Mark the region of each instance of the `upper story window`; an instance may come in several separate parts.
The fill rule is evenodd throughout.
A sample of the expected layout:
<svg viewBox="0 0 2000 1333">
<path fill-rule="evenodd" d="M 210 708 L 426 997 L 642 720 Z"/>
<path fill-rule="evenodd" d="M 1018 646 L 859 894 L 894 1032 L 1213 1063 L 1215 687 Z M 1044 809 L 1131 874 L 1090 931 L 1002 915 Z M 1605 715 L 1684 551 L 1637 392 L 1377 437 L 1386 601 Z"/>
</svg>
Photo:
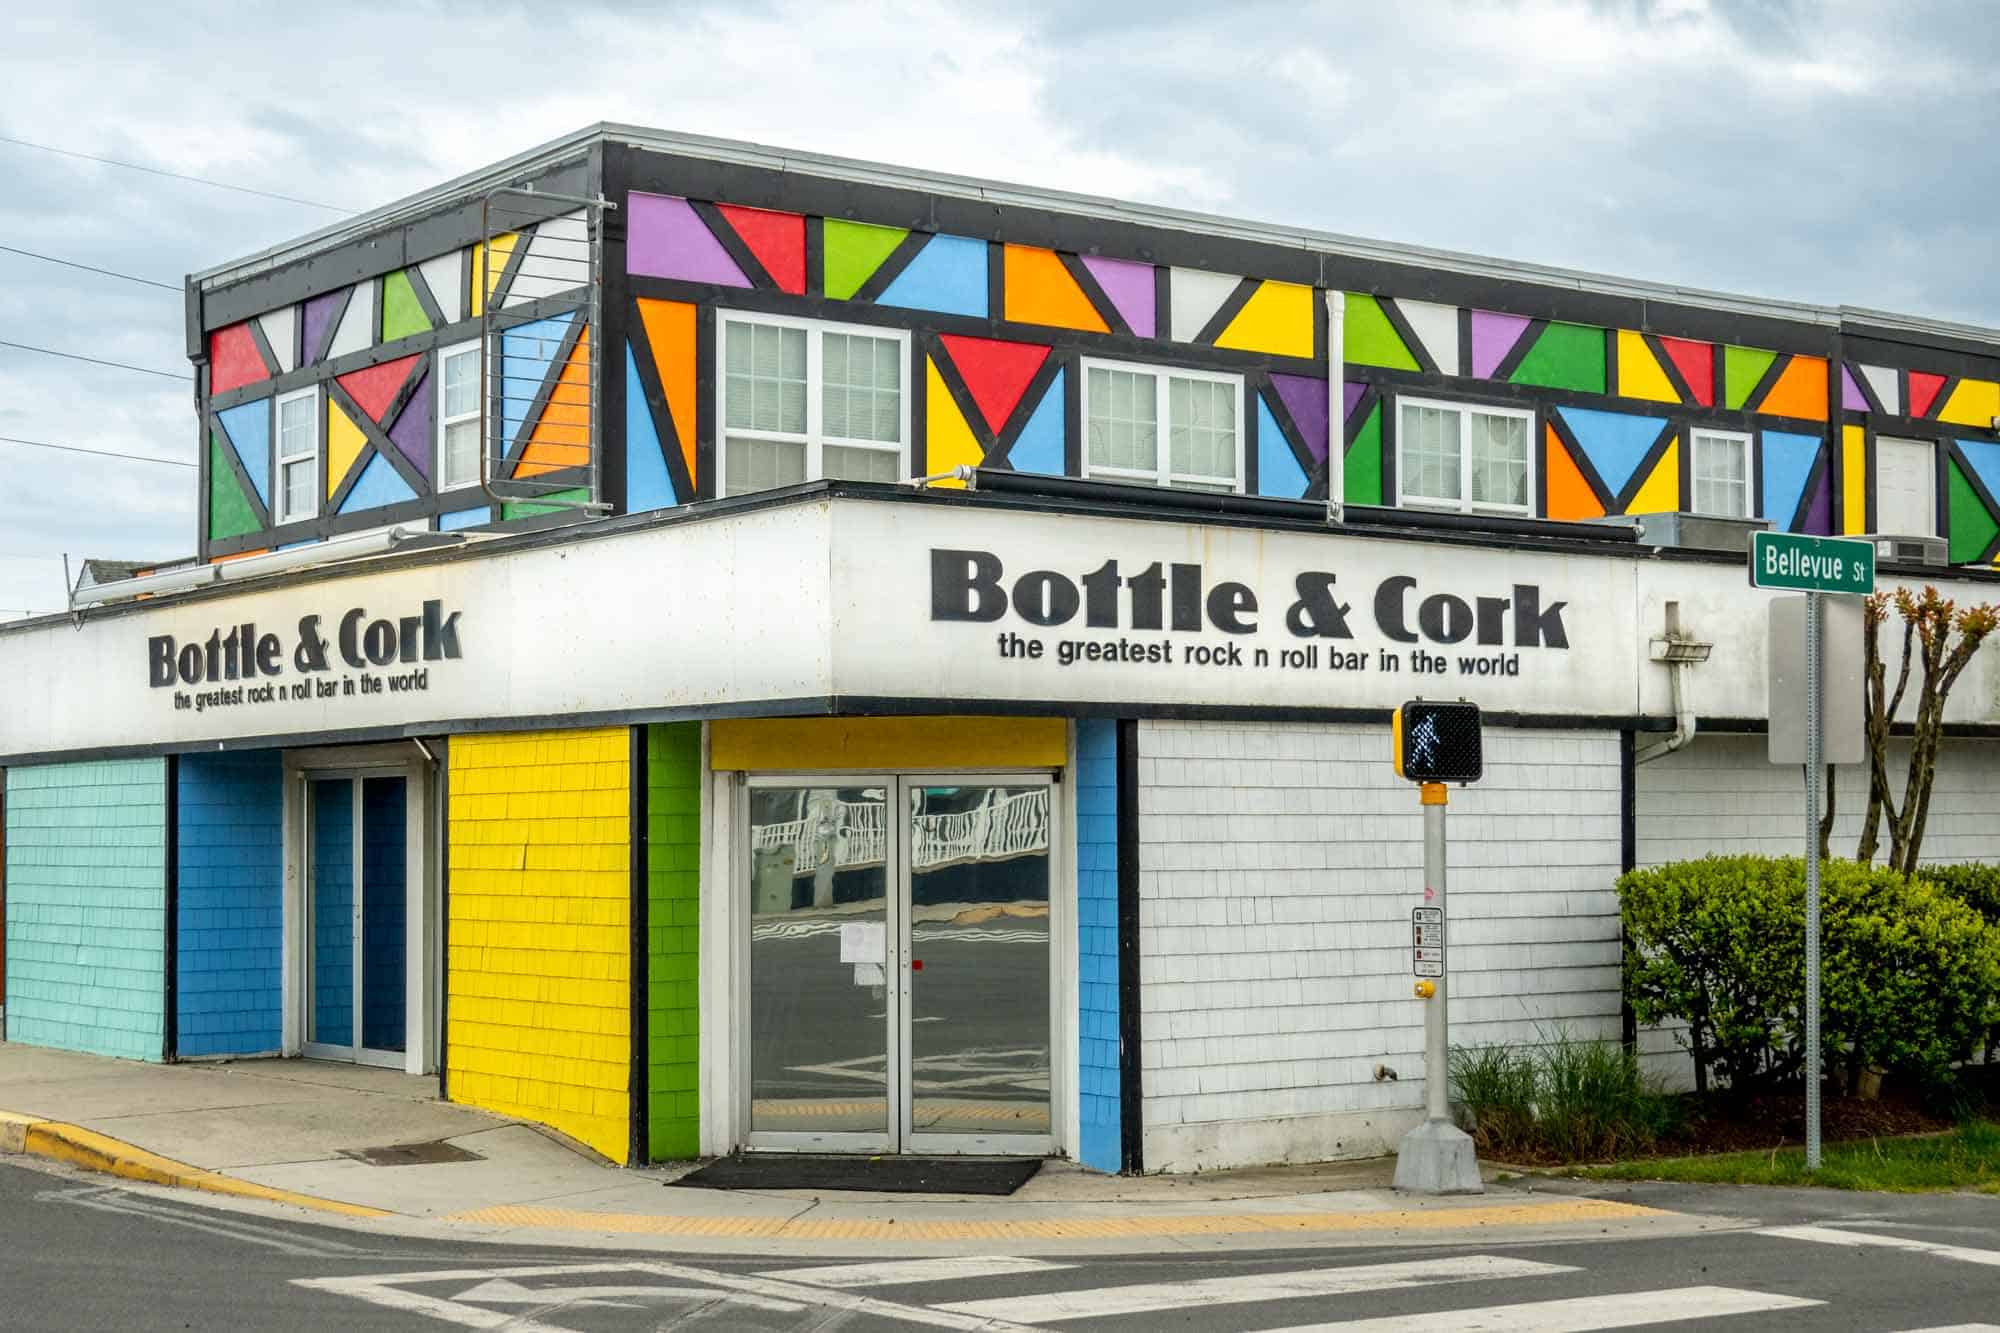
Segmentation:
<svg viewBox="0 0 2000 1333">
<path fill-rule="evenodd" d="M 1693 511 L 1700 514 L 1728 517 L 1750 516 L 1751 504 L 1749 479 L 1751 441 L 1748 435 L 1695 428 L 1691 432 L 1692 448 L 1691 465 Z"/>
<path fill-rule="evenodd" d="M 480 345 L 476 341 L 443 349 L 440 353 L 440 379 L 442 391 L 438 418 L 440 471 L 439 490 L 471 486 L 480 480 L 481 427 L 480 394 Z"/>
<path fill-rule="evenodd" d="M 907 333 L 776 317 L 725 314 L 721 323 L 723 490 L 728 496 L 820 479 L 900 482 L 908 476 L 909 414 L 905 382 L 909 348 Z"/>
<path fill-rule="evenodd" d="M 1876 486 L 1876 532 L 1896 535 L 1937 536 L 1936 475 L 1936 446 L 1933 442 L 1879 437 L 1875 440 Z"/>
<path fill-rule="evenodd" d="M 276 403 L 276 473 L 274 526 L 318 516 L 319 392 L 315 387 L 279 397 Z"/>
<path fill-rule="evenodd" d="M 1083 415 L 1086 431 L 1085 476 L 1219 492 L 1238 492 L 1243 488 L 1241 380 L 1238 376 L 1087 360 L 1083 361 Z"/>
<path fill-rule="evenodd" d="M 1405 398 L 1398 400 L 1398 503 L 1452 509 L 1462 512 L 1531 513 L 1533 489 L 1532 441 L 1534 414 L 1522 410 Z"/>
</svg>

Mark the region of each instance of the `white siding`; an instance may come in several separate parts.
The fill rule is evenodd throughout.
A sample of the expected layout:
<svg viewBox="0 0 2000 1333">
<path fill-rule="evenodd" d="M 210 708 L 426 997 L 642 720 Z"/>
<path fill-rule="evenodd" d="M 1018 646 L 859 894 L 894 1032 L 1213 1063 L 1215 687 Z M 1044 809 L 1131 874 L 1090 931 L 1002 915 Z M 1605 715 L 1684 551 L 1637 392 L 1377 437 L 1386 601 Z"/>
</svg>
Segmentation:
<svg viewBox="0 0 2000 1333">
<path fill-rule="evenodd" d="M 1421 813 L 1414 787 L 1393 776 L 1387 727 L 1144 722 L 1140 734 L 1141 931 L 1145 1157 L 1151 1171 L 1362 1155 L 1385 1151 L 1420 1117 L 1423 1097 L 1422 1003 L 1413 997 L 1408 912 L 1421 903 Z M 1486 779 L 1450 795 L 1452 1037 L 1459 1043 L 1533 1040 L 1563 1023 L 1579 1035 L 1617 1036 L 1619 1021 L 1619 941 L 1614 885 L 1620 861 L 1617 734 L 1488 728 Z M 1378 1064 L 1397 1070 L 1399 1082 L 1375 1082 Z"/>
</svg>

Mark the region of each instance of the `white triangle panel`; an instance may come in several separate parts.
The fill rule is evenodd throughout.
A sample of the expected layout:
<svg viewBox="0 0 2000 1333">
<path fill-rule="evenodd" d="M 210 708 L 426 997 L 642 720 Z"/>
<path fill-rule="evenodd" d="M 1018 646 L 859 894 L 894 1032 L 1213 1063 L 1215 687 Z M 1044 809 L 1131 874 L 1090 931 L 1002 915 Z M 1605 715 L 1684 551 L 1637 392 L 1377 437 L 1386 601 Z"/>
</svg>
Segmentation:
<svg viewBox="0 0 2000 1333">
<path fill-rule="evenodd" d="M 1458 330 L 1459 326 L 1458 307 L 1398 298 L 1394 303 L 1443 374 L 1454 376 L 1460 375 Z"/>
<path fill-rule="evenodd" d="M 464 319 L 463 277 L 467 251 L 459 250 L 422 262 L 416 267 L 441 310 L 446 322 L 453 323 Z"/>
<path fill-rule="evenodd" d="M 375 284 L 369 280 L 355 284 L 341 321 L 330 342 L 325 359 L 330 360 L 372 347 L 375 340 Z"/>
<path fill-rule="evenodd" d="M 1239 276 L 1175 267 L 1170 270 L 1171 339 L 1177 342 L 1194 342 L 1215 313 L 1242 282 Z"/>
<path fill-rule="evenodd" d="M 298 308 L 293 305 L 258 316 L 259 327 L 276 357 L 280 374 L 297 369 L 297 322 Z"/>
</svg>

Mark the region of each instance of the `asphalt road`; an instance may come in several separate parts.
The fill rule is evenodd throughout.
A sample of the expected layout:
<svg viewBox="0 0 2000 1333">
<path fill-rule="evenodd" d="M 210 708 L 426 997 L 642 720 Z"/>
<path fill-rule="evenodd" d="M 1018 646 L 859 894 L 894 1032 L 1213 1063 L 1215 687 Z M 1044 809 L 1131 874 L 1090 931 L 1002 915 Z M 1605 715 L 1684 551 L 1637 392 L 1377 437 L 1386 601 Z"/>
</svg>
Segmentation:
<svg viewBox="0 0 2000 1333">
<path fill-rule="evenodd" d="M 698 1257 L 570 1250 L 559 1252 L 384 1237 L 377 1232 L 303 1225 L 219 1210 L 194 1197 L 142 1192 L 17 1158 L 0 1160 L 0 1329 L 314 1328 L 435 1330 L 501 1326 L 526 1332 L 679 1329 L 828 1333 L 832 1330 L 1063 1328 L 1096 1332 L 1348 1329 L 1366 1330 L 1679 1328 L 1922 1330 L 2000 1325 L 2000 1198 L 1872 1196 L 1640 1186 L 1627 1193 L 1639 1202 L 1756 1217 L 1757 1228 L 1677 1238 L 1515 1245 L 1499 1234 L 1483 1245 L 1148 1255 L 1122 1258 L 913 1260 L 887 1251 L 868 1261 Z"/>
</svg>

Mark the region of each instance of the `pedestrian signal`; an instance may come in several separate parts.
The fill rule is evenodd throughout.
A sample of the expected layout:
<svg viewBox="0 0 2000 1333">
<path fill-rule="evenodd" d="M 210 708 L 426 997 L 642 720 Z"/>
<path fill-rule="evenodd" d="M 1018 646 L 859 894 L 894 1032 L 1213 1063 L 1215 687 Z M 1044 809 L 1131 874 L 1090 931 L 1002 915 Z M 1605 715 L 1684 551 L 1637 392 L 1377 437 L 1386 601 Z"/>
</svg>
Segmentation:
<svg viewBox="0 0 2000 1333">
<path fill-rule="evenodd" d="M 1478 705 L 1465 702 L 1432 702 L 1411 701 L 1394 711 L 1394 766 L 1399 777 L 1416 782 L 1474 782 L 1482 776 L 1482 732 Z"/>
</svg>

